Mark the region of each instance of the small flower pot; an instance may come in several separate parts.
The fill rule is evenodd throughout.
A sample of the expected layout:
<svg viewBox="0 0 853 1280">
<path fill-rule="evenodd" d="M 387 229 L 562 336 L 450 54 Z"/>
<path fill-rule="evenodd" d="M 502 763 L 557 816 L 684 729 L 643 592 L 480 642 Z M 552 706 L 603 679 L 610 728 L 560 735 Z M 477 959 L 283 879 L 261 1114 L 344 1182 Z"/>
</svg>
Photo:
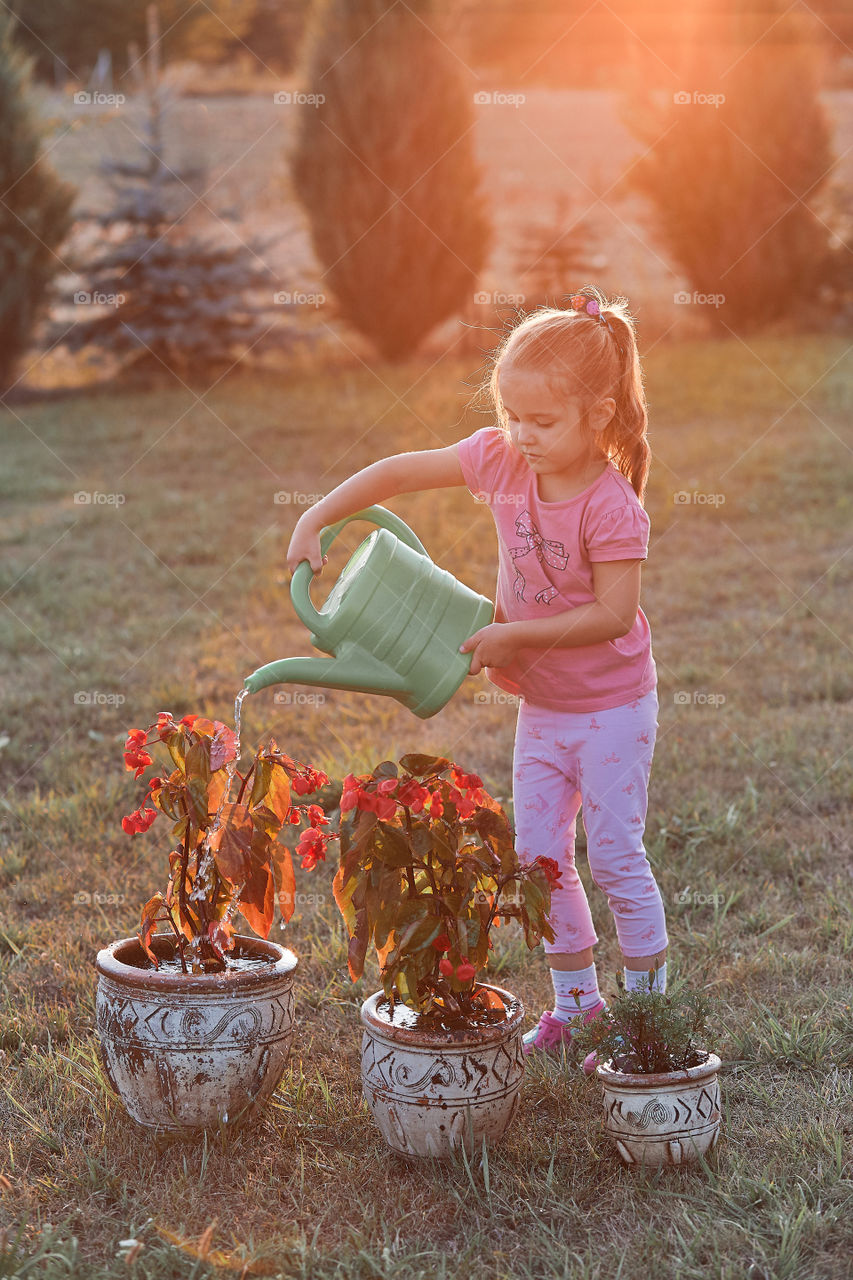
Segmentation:
<svg viewBox="0 0 853 1280">
<path fill-rule="evenodd" d="M 392 1023 L 384 992 L 375 993 L 362 1004 L 361 1018 L 364 1025 L 361 1068 L 364 1097 L 380 1132 L 392 1151 L 409 1156 L 448 1158 L 455 1147 L 464 1146 L 469 1155 L 503 1136 L 517 1110 L 524 1069 L 520 1032 L 525 1010 L 518 998 L 497 987 L 487 987 L 502 1000 L 507 1015 L 505 1021 L 451 1032 L 420 1025 L 419 1015 L 398 1003 Z"/>
<path fill-rule="evenodd" d="M 722 1061 L 714 1054 L 709 1052 L 706 1062 L 684 1070 L 658 1074 L 625 1073 L 614 1069 L 611 1061 L 600 1065 L 595 1072 L 604 1090 L 605 1130 L 614 1140 L 621 1157 L 626 1164 L 640 1163 L 652 1166 L 688 1163 L 712 1149 L 718 1140 L 721 1114 L 720 1097 L 717 1075 Z"/>
<path fill-rule="evenodd" d="M 99 975 L 96 1002 L 96 1022 L 105 1074 L 131 1117 L 145 1127 L 190 1134 L 201 1129 L 248 1118 L 274 1092 L 286 1065 L 294 1023 L 293 976 L 298 960 L 290 950 L 260 938 L 237 935 L 236 954 L 245 957 L 266 957 L 273 963 L 255 968 L 195 975 L 149 969 L 139 939 L 130 937 L 113 943 L 99 952 L 95 964 Z M 157 958 L 174 956 L 174 941 L 164 934 L 151 939 Z"/>
</svg>

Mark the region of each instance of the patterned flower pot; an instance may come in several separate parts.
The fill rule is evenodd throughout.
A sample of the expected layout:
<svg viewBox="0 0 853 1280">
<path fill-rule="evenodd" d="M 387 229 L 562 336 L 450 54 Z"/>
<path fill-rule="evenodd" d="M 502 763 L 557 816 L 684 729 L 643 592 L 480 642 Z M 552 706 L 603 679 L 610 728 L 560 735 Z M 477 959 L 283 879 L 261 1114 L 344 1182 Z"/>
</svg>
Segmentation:
<svg viewBox="0 0 853 1280">
<path fill-rule="evenodd" d="M 504 1022 L 452 1032 L 420 1027 L 418 1013 L 397 1004 L 392 1023 L 383 991 L 366 999 L 360 1013 L 364 1025 L 361 1066 L 364 1097 L 378 1127 L 391 1149 L 403 1155 L 448 1158 L 453 1148 L 463 1144 L 469 1155 L 504 1134 L 518 1107 L 524 1067 L 520 1036 L 524 1010 L 520 1001 L 502 988 L 490 987 L 502 1000 L 508 1015 Z"/>
<path fill-rule="evenodd" d="M 719 1057 L 710 1052 L 705 1063 L 680 1071 L 657 1074 L 626 1073 L 613 1069 L 611 1061 L 600 1065 L 595 1070 L 604 1090 L 605 1129 L 614 1139 L 620 1155 L 627 1164 L 642 1163 L 649 1165 L 679 1164 L 689 1162 L 713 1148 L 719 1135 L 721 1111 L 717 1074 L 722 1062 Z"/>
<path fill-rule="evenodd" d="M 144 954 L 137 938 L 119 940 L 99 952 L 95 964 L 99 976 L 96 1000 L 96 1021 L 105 1073 L 131 1117 L 143 1126 L 184 1133 L 247 1117 L 273 1093 L 284 1071 L 293 1029 L 293 977 L 298 958 L 290 951 L 271 941 L 238 935 L 235 941 L 242 957 L 268 957 L 273 963 L 259 967 L 196 975 L 142 968 Z M 174 942 L 162 934 L 151 941 L 158 958 L 174 955 Z"/>
</svg>

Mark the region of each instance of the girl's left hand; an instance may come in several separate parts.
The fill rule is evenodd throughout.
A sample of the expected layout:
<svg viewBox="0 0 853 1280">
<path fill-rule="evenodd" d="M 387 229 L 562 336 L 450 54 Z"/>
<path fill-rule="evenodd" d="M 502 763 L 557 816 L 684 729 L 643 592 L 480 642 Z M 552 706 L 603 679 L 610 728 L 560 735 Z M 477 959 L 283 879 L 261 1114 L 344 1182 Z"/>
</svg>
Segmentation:
<svg viewBox="0 0 853 1280">
<path fill-rule="evenodd" d="M 493 623 L 480 629 L 464 641 L 460 648 L 460 652 L 474 651 L 470 669 L 471 676 L 477 674 L 485 667 L 501 668 L 510 664 L 520 646 L 516 638 L 512 623 Z"/>
</svg>

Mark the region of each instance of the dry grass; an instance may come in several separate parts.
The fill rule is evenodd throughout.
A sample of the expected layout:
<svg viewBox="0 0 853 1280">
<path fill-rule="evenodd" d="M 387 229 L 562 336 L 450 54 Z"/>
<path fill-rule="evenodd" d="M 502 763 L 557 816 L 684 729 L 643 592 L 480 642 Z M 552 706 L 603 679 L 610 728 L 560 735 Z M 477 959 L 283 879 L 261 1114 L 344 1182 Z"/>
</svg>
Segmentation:
<svg viewBox="0 0 853 1280">
<path fill-rule="evenodd" d="M 290 1277 L 744 1277 L 842 1277 L 850 1258 L 851 923 L 850 768 L 850 384 L 841 339 L 658 347 L 647 360 L 654 463 L 647 502 L 653 534 L 642 594 L 658 663 L 661 724 L 652 775 L 647 845 L 667 904 L 673 970 L 715 997 L 715 1045 L 724 1060 L 725 1138 L 707 1167 L 653 1175 L 626 1171 L 604 1142 L 596 1083 L 556 1063 L 531 1066 L 518 1121 L 486 1162 L 433 1169 L 388 1154 L 360 1101 L 358 1004 L 376 985 L 375 970 L 354 987 L 346 977 L 344 937 L 330 895 L 287 926 L 287 941 L 298 953 L 298 1025 L 290 1067 L 263 1119 L 253 1128 L 189 1143 L 142 1134 L 103 1086 L 93 1045 L 93 956 L 101 944 L 135 930 L 140 904 L 163 880 L 163 834 L 128 840 L 118 822 L 138 793 L 120 758 L 125 733 L 165 708 L 229 719 L 243 676 L 267 660 L 309 650 L 306 634 L 290 610 L 284 552 L 301 501 L 383 453 L 450 442 L 485 421 L 464 409 L 476 371 L 460 364 L 304 371 L 282 379 L 234 376 L 199 402 L 184 388 L 105 392 L 5 411 L 0 639 L 8 660 L 0 677 L 3 804 L 0 814 L 0 1015 L 3 1220 L 10 1225 L 0 1275 L 197 1277 L 243 1270 Z M 514 708 L 473 699 L 491 686 L 475 677 L 437 717 L 422 723 L 392 701 L 329 691 L 323 704 L 280 705 L 269 690 L 244 704 L 245 745 L 272 734 L 290 751 L 338 776 L 408 750 L 447 751 L 508 799 Z M 488 595 L 494 587 L 494 538 L 488 514 L 461 490 L 393 501 L 439 562 Z M 549 998 L 544 960 L 501 929 L 498 974 L 535 1017 Z M 603 895 L 591 887 L 602 986 L 610 992 L 619 952 Z M 123 505 L 74 504 L 76 491 L 123 494 Z M 297 888 L 327 894 L 331 869 L 320 869 Z M 673 492 L 694 490 L 725 502 L 674 504 Z M 125 703 L 74 703 L 80 691 L 123 696 Z M 333 552 L 329 583 L 363 529 Z M 134 1237 L 145 1245 L 130 1265 L 119 1242 Z M 214 1221 L 208 1260 L 199 1258 L 199 1240 Z M 79 889 L 103 897 L 90 906 L 73 901 Z"/>
</svg>

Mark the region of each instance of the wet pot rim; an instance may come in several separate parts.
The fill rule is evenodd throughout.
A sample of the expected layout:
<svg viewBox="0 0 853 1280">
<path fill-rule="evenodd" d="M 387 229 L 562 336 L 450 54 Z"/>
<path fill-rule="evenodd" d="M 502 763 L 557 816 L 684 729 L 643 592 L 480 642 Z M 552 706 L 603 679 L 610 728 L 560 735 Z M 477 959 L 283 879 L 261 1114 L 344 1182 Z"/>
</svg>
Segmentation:
<svg viewBox="0 0 853 1280">
<path fill-rule="evenodd" d="M 131 955 L 142 958 L 144 954 L 139 938 L 135 936 L 114 941 L 99 951 L 93 963 L 98 974 L 129 987 L 164 992 L 231 992 L 244 994 L 290 974 L 295 970 L 299 960 L 294 952 L 276 942 L 249 935 L 234 935 L 244 954 L 265 954 L 276 962 L 270 968 L 203 974 L 163 973 L 128 962 Z M 151 940 L 153 950 L 165 958 L 175 953 L 174 938 L 167 934 L 156 934 Z"/>
<path fill-rule="evenodd" d="M 361 1020 L 370 1033 L 397 1045 L 408 1045 L 441 1049 L 479 1046 L 504 1040 L 519 1029 L 525 1015 L 524 1007 L 520 999 L 507 990 L 490 983 L 478 983 L 477 987 L 491 990 L 497 993 L 504 1002 L 508 1015 L 502 1022 L 456 1031 L 435 1028 L 398 1026 L 392 1024 L 378 1012 L 379 1003 L 387 1002 L 384 990 L 376 991 L 363 1002 L 360 1013 Z"/>
<path fill-rule="evenodd" d="M 670 1072 L 649 1074 L 636 1072 L 622 1072 L 612 1067 L 612 1059 L 596 1066 L 596 1075 L 603 1084 L 612 1088 L 640 1088 L 651 1089 L 668 1085 L 697 1082 L 708 1076 L 715 1075 L 721 1068 L 722 1062 L 718 1055 L 708 1050 L 701 1050 L 708 1053 L 706 1061 L 689 1068 Z"/>
</svg>

